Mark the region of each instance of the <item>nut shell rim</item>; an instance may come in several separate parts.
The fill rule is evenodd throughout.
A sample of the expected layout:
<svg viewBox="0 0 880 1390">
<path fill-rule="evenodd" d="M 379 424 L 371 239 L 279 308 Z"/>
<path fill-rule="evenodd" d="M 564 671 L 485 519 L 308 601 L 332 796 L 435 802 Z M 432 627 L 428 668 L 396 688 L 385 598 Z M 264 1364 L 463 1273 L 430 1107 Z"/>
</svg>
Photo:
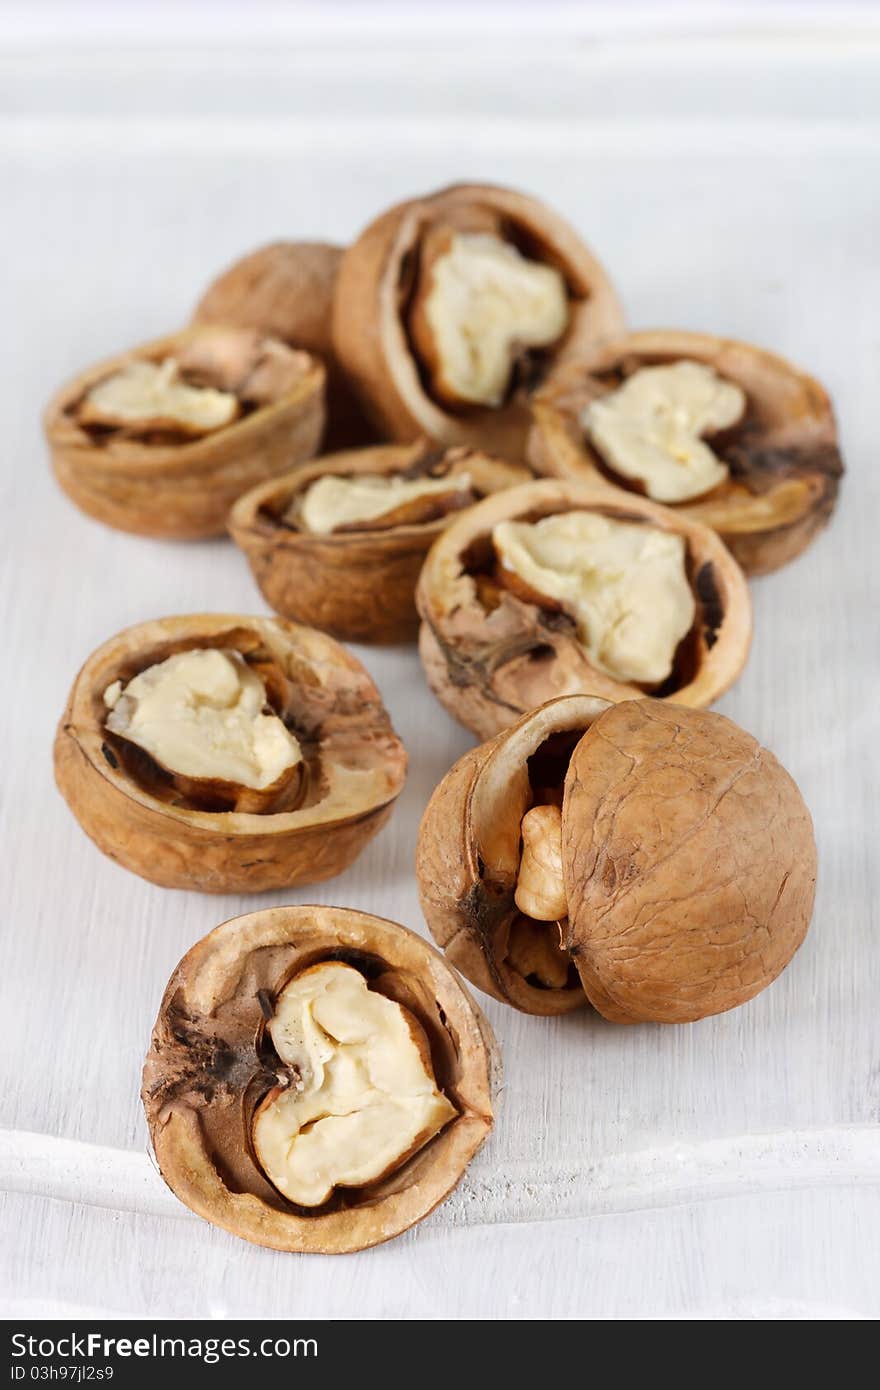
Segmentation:
<svg viewBox="0 0 880 1390">
<path fill-rule="evenodd" d="M 179 1199 L 200 1217 L 242 1239 L 280 1251 L 333 1254 L 352 1253 L 392 1239 L 429 1215 L 453 1190 L 492 1128 L 495 1096 L 500 1085 L 500 1058 L 492 1030 L 461 979 L 436 948 L 400 924 L 353 909 L 304 905 L 271 908 L 230 919 L 195 944 L 175 969 L 165 990 L 144 1068 L 142 1096 L 154 1151 L 164 1180 Z M 436 1004 L 460 1063 L 453 1094 L 460 1114 L 398 1171 L 405 1182 L 395 1190 L 396 1173 L 388 1190 L 330 1211 L 303 1215 L 282 1198 L 270 1205 L 252 1192 L 234 1192 L 224 1185 L 211 1159 L 197 1118 L 161 1096 L 167 1015 L 182 999 L 194 1001 L 213 1018 L 224 979 L 254 950 L 290 945 L 298 964 L 287 977 L 336 951 L 369 955 L 395 970 L 409 973 Z"/>
</svg>

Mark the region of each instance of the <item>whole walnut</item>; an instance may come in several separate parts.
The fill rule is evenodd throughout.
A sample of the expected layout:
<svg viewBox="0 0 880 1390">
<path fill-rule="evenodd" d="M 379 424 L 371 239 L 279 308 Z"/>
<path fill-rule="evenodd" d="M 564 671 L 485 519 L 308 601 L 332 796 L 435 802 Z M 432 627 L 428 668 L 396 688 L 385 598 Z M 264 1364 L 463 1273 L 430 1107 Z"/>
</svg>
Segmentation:
<svg viewBox="0 0 880 1390">
<path fill-rule="evenodd" d="M 417 864 L 421 902 L 429 927 L 454 964 L 479 987 L 529 1013 L 556 1014 L 589 1002 L 612 1022 L 689 1022 L 743 1004 L 772 982 L 793 956 L 808 929 L 815 895 L 816 851 L 810 815 L 790 774 L 752 736 L 721 715 L 644 698 L 611 705 L 584 695 L 553 700 L 459 761 L 435 791 L 421 825 Z"/>
</svg>

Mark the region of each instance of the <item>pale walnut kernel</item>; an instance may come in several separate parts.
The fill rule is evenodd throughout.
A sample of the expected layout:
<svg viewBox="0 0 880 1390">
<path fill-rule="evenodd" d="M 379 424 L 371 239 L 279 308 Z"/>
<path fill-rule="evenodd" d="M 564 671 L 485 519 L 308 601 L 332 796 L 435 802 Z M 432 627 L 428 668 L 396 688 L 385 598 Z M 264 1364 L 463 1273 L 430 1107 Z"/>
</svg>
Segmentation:
<svg viewBox="0 0 880 1390">
<path fill-rule="evenodd" d="M 360 972 L 340 962 L 326 962 L 297 975 L 280 993 L 267 1031 L 285 1068 L 288 1084 L 269 1092 L 256 1114 L 253 1130 L 254 1150 L 263 1169 L 279 1192 L 300 1206 L 315 1207 L 324 1203 L 337 1187 L 363 1187 L 394 1170 L 456 1116 L 456 1109 L 436 1086 L 425 1034 L 412 1015 L 399 1004 L 370 989 Z"/>
</svg>

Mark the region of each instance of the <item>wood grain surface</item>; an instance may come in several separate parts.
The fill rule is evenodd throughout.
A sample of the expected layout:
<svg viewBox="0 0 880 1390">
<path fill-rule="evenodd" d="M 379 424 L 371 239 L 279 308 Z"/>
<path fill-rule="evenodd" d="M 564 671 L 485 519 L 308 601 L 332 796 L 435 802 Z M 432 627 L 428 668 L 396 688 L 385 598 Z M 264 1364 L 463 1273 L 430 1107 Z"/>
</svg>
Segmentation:
<svg viewBox="0 0 880 1390">
<path fill-rule="evenodd" d="M 854 1318 L 880 1315 L 880 988 L 877 760 L 880 298 L 880 37 L 858 32 L 809 36 L 507 43 L 502 56 L 450 42 L 421 53 L 403 45 L 269 52 L 0 52 L 2 511 L 3 902 L 0 1033 L 0 1306 L 5 1314 L 553 1318 Z M 744 677 L 719 706 L 772 748 L 798 780 L 815 817 L 821 869 L 815 921 L 804 947 L 776 985 L 741 1010 L 686 1027 L 614 1027 L 590 1013 L 543 1021 L 486 1003 L 504 1051 L 506 1081 L 497 1129 L 454 1198 L 419 1228 L 384 1248 L 342 1259 L 284 1256 L 248 1247 L 188 1216 L 152 1170 L 137 1092 L 141 1062 L 165 980 L 188 946 L 222 919 L 272 902 L 313 901 L 361 908 L 423 930 L 412 871 L 417 823 L 434 784 L 469 743 L 425 689 L 414 650 L 361 650 L 411 754 L 411 775 L 391 823 L 348 873 L 320 887 L 257 898 L 212 898 L 155 888 L 100 857 L 53 788 L 50 755 L 54 726 L 81 661 L 122 626 L 186 610 L 265 611 L 242 556 L 229 543 L 165 544 L 113 533 L 79 514 L 52 484 L 38 413 L 56 386 L 92 361 L 182 324 L 208 279 L 238 253 L 281 235 L 347 240 L 384 204 L 457 178 L 494 179 L 543 195 L 578 225 L 617 281 L 633 325 L 693 328 L 745 338 L 794 358 L 828 385 L 837 404 L 848 473 L 833 526 L 796 564 L 754 584 L 755 644 Z"/>
</svg>

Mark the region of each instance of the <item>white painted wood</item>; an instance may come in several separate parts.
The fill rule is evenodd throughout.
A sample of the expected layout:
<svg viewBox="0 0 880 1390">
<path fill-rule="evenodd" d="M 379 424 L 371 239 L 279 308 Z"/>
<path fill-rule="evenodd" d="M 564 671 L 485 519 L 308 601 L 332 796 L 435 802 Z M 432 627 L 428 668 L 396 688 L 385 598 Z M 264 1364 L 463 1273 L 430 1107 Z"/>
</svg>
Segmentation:
<svg viewBox="0 0 880 1390">
<path fill-rule="evenodd" d="M 0 833 L 7 855 L 0 961 L 0 1187 L 4 1188 L 0 1286 L 5 1314 L 808 1318 L 880 1314 L 880 1213 L 877 866 L 877 392 L 880 375 L 880 42 L 866 31 L 822 35 L 811 20 L 809 36 L 506 43 L 502 57 L 448 42 L 419 57 L 411 45 L 245 52 L 0 52 L 3 494 L 7 541 L 0 556 L 5 734 Z M 429 697 L 412 651 L 362 651 L 412 755 L 412 774 L 392 824 L 349 872 L 330 884 L 260 899 L 162 892 L 105 861 L 83 836 L 51 785 L 51 733 L 78 665 L 108 634 L 151 615 L 201 609 L 264 611 L 241 556 L 227 543 L 171 546 L 117 535 L 81 517 L 53 487 L 37 423 L 54 386 L 91 360 L 181 323 L 205 281 L 233 255 L 280 234 L 348 238 L 384 203 L 459 176 L 513 182 L 548 198 L 581 227 L 621 285 L 632 323 L 726 331 L 789 354 L 826 380 L 836 398 L 850 473 L 833 527 L 796 565 L 755 585 L 756 639 L 747 673 L 720 707 L 770 744 L 798 779 L 815 814 L 822 864 L 815 926 L 782 980 L 745 1009 L 689 1027 L 617 1029 L 588 1014 L 547 1023 L 487 1005 L 504 1050 L 506 1083 L 498 1129 L 456 1197 L 418 1230 L 380 1250 L 339 1260 L 284 1257 L 246 1247 L 184 1214 L 151 1171 L 137 1093 L 139 1066 L 165 979 L 185 948 L 223 918 L 271 901 L 335 901 L 421 927 L 411 868 L 418 818 L 433 785 L 469 741 Z"/>
</svg>

